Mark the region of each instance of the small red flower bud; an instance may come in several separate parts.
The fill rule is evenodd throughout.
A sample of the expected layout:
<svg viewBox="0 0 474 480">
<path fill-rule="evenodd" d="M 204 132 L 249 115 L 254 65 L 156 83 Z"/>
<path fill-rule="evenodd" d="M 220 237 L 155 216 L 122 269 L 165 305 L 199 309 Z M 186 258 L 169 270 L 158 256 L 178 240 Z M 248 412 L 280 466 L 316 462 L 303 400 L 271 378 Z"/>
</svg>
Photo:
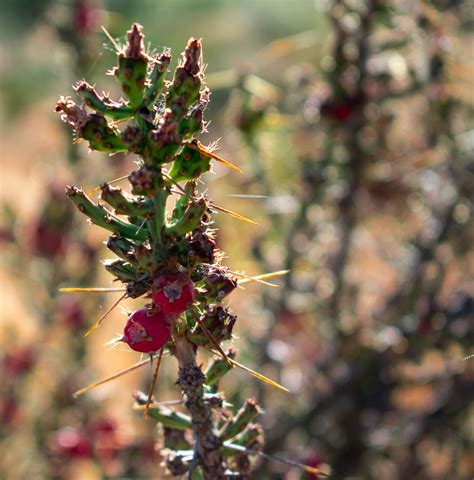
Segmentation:
<svg viewBox="0 0 474 480">
<path fill-rule="evenodd" d="M 124 329 L 124 340 L 133 350 L 144 353 L 150 353 L 155 352 L 164 346 L 171 336 L 171 332 L 168 325 L 169 318 L 162 312 L 157 312 L 150 314 L 146 308 L 135 311 L 131 314 Z"/>
<path fill-rule="evenodd" d="M 167 272 L 156 278 L 153 285 L 153 289 L 152 298 L 154 303 L 159 307 L 161 311 L 167 314 L 179 314 L 185 311 L 189 305 L 195 300 L 195 288 L 193 283 L 189 276 L 185 273 L 179 272 Z"/>
</svg>

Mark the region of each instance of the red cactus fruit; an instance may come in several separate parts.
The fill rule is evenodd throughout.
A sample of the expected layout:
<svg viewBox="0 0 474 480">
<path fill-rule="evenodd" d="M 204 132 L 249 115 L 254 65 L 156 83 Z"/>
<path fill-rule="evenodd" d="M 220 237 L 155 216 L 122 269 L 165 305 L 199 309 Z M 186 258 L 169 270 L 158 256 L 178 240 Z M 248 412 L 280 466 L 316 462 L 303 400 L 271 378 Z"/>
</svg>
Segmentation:
<svg viewBox="0 0 474 480">
<path fill-rule="evenodd" d="M 159 307 L 161 311 L 167 314 L 179 314 L 185 311 L 189 305 L 194 301 L 196 292 L 193 282 L 186 273 L 178 272 L 167 272 L 156 278 L 153 285 L 153 289 L 152 298 L 155 304 Z"/>
<path fill-rule="evenodd" d="M 150 353 L 155 352 L 161 348 L 171 338 L 171 332 L 168 325 L 169 319 L 167 315 L 162 312 L 157 312 L 150 314 L 146 308 L 135 311 L 131 314 L 124 328 L 124 340 L 133 350 L 144 353 Z"/>
</svg>

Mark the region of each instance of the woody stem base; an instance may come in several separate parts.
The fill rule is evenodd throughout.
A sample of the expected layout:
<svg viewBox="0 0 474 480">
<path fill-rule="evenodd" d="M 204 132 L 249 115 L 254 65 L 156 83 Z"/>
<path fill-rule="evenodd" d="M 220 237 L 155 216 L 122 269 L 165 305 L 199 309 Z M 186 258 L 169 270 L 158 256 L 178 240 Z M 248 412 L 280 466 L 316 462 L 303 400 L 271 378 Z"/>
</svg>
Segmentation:
<svg viewBox="0 0 474 480">
<path fill-rule="evenodd" d="M 204 398 L 204 388 L 205 376 L 196 362 L 196 355 L 194 347 L 185 337 L 175 337 L 175 355 L 178 360 L 179 368 L 178 383 L 182 390 L 186 406 L 190 413 L 192 418 L 192 427 L 196 442 L 196 447 L 199 462 L 206 480 L 216 480 L 223 479 L 225 470 L 220 452 L 221 442 L 214 432 L 212 425 L 212 412 L 210 406 L 205 403 Z"/>
</svg>

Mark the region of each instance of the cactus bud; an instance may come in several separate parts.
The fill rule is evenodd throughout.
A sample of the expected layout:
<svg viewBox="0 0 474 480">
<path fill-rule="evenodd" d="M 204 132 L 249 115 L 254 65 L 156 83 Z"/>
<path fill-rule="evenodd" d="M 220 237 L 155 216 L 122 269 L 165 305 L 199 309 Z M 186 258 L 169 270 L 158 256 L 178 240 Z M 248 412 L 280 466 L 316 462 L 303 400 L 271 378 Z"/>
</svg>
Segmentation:
<svg viewBox="0 0 474 480">
<path fill-rule="evenodd" d="M 138 108 L 143 102 L 148 62 L 148 58 L 144 51 L 143 40 L 143 36 L 141 32 L 142 27 L 135 23 L 132 28 L 128 33 L 128 43 L 125 52 L 119 55 L 118 64 L 115 73 L 124 93 L 128 98 L 130 107 L 134 109 Z"/>
<path fill-rule="evenodd" d="M 160 170 L 152 166 L 144 165 L 130 174 L 128 178 L 132 186 L 132 194 L 141 195 L 152 197 L 156 194 L 156 192 L 162 189 L 163 185 L 163 181 Z"/>
<path fill-rule="evenodd" d="M 133 110 L 129 107 L 120 103 L 114 102 L 109 99 L 105 96 L 101 96 L 96 92 L 95 88 L 85 81 L 79 81 L 74 88 L 79 97 L 84 101 L 85 105 L 93 109 L 97 112 L 110 117 L 115 120 L 131 118 L 133 115 Z"/>
<path fill-rule="evenodd" d="M 229 313 L 229 311 L 220 306 L 214 305 L 208 308 L 200 317 L 200 321 L 208 330 L 219 343 L 230 339 L 232 335 L 232 331 L 237 318 L 237 317 Z M 202 329 L 197 323 L 187 336 L 188 340 L 196 345 L 205 346 L 211 345 L 211 343 L 206 335 L 202 335 Z"/>
<path fill-rule="evenodd" d="M 108 238 L 106 245 L 108 249 L 109 249 L 123 260 L 128 261 L 134 262 L 135 260 L 133 253 L 133 251 L 135 244 L 131 242 L 125 238 L 118 235 L 113 235 Z"/>
<path fill-rule="evenodd" d="M 148 151 L 146 152 L 146 158 L 153 164 L 157 166 L 173 160 L 176 153 L 179 149 L 181 145 L 178 133 L 178 125 L 173 113 L 170 109 L 166 109 L 161 117 L 157 127 L 149 133 L 149 138 Z"/>
<path fill-rule="evenodd" d="M 219 301 L 221 300 L 233 291 L 237 286 L 237 282 L 235 278 L 229 274 L 229 272 L 227 268 L 217 265 L 212 265 L 209 269 L 203 280 L 204 287 L 206 291 L 206 297 L 215 299 Z"/>
<path fill-rule="evenodd" d="M 88 115 L 85 109 L 76 105 L 74 101 L 69 97 L 61 96 L 58 100 L 55 107 L 55 111 L 60 113 L 61 120 L 70 126 L 73 130 L 76 136 L 80 138 L 81 136 L 80 132 L 88 120 Z"/>
<path fill-rule="evenodd" d="M 149 84 L 146 90 L 144 104 L 147 108 L 151 108 L 162 92 L 167 71 L 171 61 L 171 57 L 168 52 L 164 52 L 153 60 L 153 68 L 150 77 Z"/>
<path fill-rule="evenodd" d="M 199 151 L 193 147 L 185 146 L 178 156 L 176 157 L 168 174 L 177 182 L 188 180 L 193 180 L 199 177 L 203 173 L 210 169 L 210 158 L 204 155 Z"/>
<path fill-rule="evenodd" d="M 140 273 L 138 267 L 130 263 L 123 260 L 104 260 L 103 264 L 106 270 L 112 274 L 118 279 L 123 282 L 126 283 L 135 279 L 140 276 Z"/>
<path fill-rule="evenodd" d="M 224 425 L 219 433 L 219 438 L 224 441 L 234 437 L 243 431 L 254 419 L 261 411 L 255 399 L 247 399 L 244 404 L 234 417 Z"/>
<path fill-rule="evenodd" d="M 206 386 L 216 386 L 220 379 L 222 377 L 232 368 L 230 364 L 221 357 L 215 357 L 209 364 L 205 372 L 206 380 Z M 226 356 L 231 359 L 234 359 L 236 356 L 236 352 L 235 348 L 231 348 L 226 352 Z"/>
<path fill-rule="evenodd" d="M 153 214 L 154 208 L 154 204 L 152 200 L 146 199 L 143 197 L 139 197 L 128 194 L 122 191 L 122 189 L 118 187 L 114 187 L 107 183 L 101 186 L 101 199 L 110 204 L 114 209 L 116 214 L 140 217 L 141 218 L 146 218 Z"/>
<path fill-rule="evenodd" d="M 180 219 L 166 226 L 165 230 L 168 235 L 175 235 L 182 236 L 195 229 L 199 226 L 207 208 L 207 204 L 205 198 L 200 198 L 188 206 Z"/>
<path fill-rule="evenodd" d="M 202 75 L 200 66 L 201 44 L 199 40 L 192 38 L 188 42 L 185 50 L 182 54 L 182 59 L 180 64 L 176 69 L 172 83 L 170 87 L 166 105 L 175 113 L 178 118 L 182 118 L 194 102 L 198 99 L 201 85 L 202 83 L 201 79 Z"/>
<path fill-rule="evenodd" d="M 111 124 L 109 124 L 105 117 L 101 114 L 90 114 L 87 123 L 82 128 L 80 132 L 80 136 L 89 142 L 89 145 L 91 149 L 109 153 L 126 152 L 128 148 L 127 144 L 123 142 L 119 130 Z"/>
<path fill-rule="evenodd" d="M 203 228 L 195 230 L 190 238 L 185 238 L 185 240 L 179 243 L 178 248 L 179 255 L 178 259 L 183 266 L 193 266 L 200 263 L 213 263 L 215 259 L 216 247 L 216 243 L 212 234 L 207 229 Z"/>
</svg>

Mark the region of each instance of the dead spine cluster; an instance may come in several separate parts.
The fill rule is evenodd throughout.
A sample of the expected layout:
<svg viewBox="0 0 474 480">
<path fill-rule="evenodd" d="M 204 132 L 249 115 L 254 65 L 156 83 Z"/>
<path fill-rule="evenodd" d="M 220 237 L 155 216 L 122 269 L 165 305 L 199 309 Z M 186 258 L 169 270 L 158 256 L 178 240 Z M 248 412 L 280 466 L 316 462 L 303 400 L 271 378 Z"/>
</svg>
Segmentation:
<svg viewBox="0 0 474 480">
<path fill-rule="evenodd" d="M 74 89 L 83 102 L 79 106 L 69 97 L 61 97 L 55 106 L 63 121 L 71 126 L 77 139 L 86 139 L 91 149 L 107 153 L 130 152 L 139 156 L 139 168 L 128 176 L 131 193 L 105 183 L 101 188 L 101 202 L 95 203 L 81 189 L 69 186 L 66 193 L 79 209 L 93 223 L 111 232 L 106 245 L 118 258 L 104 262 L 106 269 L 127 287 L 125 296 L 132 298 L 146 296 L 152 299 L 146 308 L 133 312 L 125 326 L 123 340 L 134 350 L 152 355 L 158 352 L 160 360 L 164 348 L 177 357 L 180 368 L 178 381 L 191 416 L 177 422 L 175 413 L 158 407 L 149 410 L 169 432 L 193 431 L 192 455 L 185 449 L 170 448 L 167 465 L 177 475 L 190 470 L 206 478 L 223 478 L 228 475 L 247 476 L 250 466 L 235 449 L 223 448 L 224 441 L 254 448 L 261 443 L 260 429 L 252 422 L 259 408 L 252 403 L 252 415 L 244 415 L 244 422 L 227 412 L 217 421 L 212 414 L 213 407 L 222 409 L 224 401 L 216 392 L 217 381 L 230 369 L 229 360 L 214 361 L 204 374 L 196 362 L 197 346 L 222 351 L 220 343 L 231 338 L 235 317 L 220 303 L 238 284 L 226 267 L 220 265 L 210 221 L 211 205 L 207 197 L 196 192 L 196 179 L 209 168 L 214 155 L 195 140 L 194 135 L 204 130 L 203 113 L 209 98 L 208 88 L 202 88 L 201 47 L 199 40 L 190 39 L 170 82 L 165 79 L 172 58 L 166 51 L 153 58 L 145 52 L 141 27 L 135 23 L 128 33 L 127 45 L 118 51 L 118 64 L 112 71 L 121 86 L 126 100 L 114 101 L 83 80 Z M 171 214 L 166 213 L 167 198 L 176 192 L 178 196 Z"/>
</svg>

